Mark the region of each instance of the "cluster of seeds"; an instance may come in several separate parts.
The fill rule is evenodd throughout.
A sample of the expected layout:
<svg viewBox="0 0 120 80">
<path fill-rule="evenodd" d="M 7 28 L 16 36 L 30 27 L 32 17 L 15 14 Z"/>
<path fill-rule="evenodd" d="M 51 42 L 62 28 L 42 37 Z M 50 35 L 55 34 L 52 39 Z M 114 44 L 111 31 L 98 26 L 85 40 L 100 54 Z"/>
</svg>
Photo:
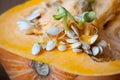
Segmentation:
<svg viewBox="0 0 120 80">
<path fill-rule="evenodd" d="M 89 43 L 84 40 L 81 39 L 81 36 L 86 34 L 82 34 L 80 33 L 81 29 L 80 30 L 78 26 L 83 26 L 81 25 L 85 22 L 92 22 L 95 18 L 95 12 L 91 11 L 92 12 L 86 12 L 79 16 L 80 15 L 76 16 L 76 17 L 78 21 L 79 25 L 76 23 L 78 25 L 76 26 L 71 23 L 70 25 L 67 25 L 67 18 L 70 18 L 68 19 L 72 21 L 70 22 L 76 22 L 76 18 L 75 20 L 74 18 L 66 9 L 61 6 L 59 6 L 58 9 L 59 14 L 58 15 L 54 15 L 54 19 L 59 20 L 62 18 L 63 18 L 66 23 L 63 24 L 66 26 L 62 27 L 56 27 L 58 26 L 48 28 L 48 30 L 44 33 L 43 34 L 41 38 L 40 37 L 40 42 L 34 44 L 32 48 L 32 54 L 35 55 L 39 54 L 41 51 L 42 50 L 50 51 L 55 49 L 55 48 L 59 50 L 60 51 L 65 51 L 69 49 L 76 53 L 84 52 L 89 55 L 95 56 L 100 55 L 103 53 L 103 48 L 107 46 L 107 43 L 103 40 L 97 42 L 98 38 L 98 36 L 97 32 L 91 35 L 85 35 L 87 36 L 91 36 L 89 39 L 88 37 Z M 18 21 L 17 23 L 21 31 L 25 31 L 26 34 L 29 34 L 36 33 L 35 26 L 39 26 L 38 20 L 37 19 L 45 12 L 43 8 L 39 8 L 34 11 L 33 11 L 31 15 L 26 18 L 26 19 Z M 52 4 L 53 3 L 54 3 L 58 0 L 53 0 Z"/>
<path fill-rule="evenodd" d="M 50 27 L 46 33 L 46 34 L 49 39 L 48 38 L 46 43 L 43 42 L 42 44 L 36 43 L 34 45 L 32 49 L 32 54 L 37 55 L 35 54 L 39 54 L 41 49 L 48 51 L 54 50 L 56 48 L 60 51 L 66 51 L 68 49 L 72 49 L 73 52 L 77 53 L 84 52 L 90 55 L 94 56 L 101 55 L 103 52 L 103 48 L 107 46 L 107 43 L 103 40 L 100 41 L 96 43 L 96 42 L 98 38 L 98 34 L 91 35 L 93 36 L 90 38 L 90 42 L 89 44 L 86 42 L 80 39 L 81 38 L 77 28 L 76 29 L 73 25 L 70 31 L 66 31 L 59 27 Z M 63 36 L 63 38 L 59 40 L 60 39 L 54 38 L 60 34 L 63 33 L 61 34 L 66 36 Z M 50 36 L 55 37 L 51 39 Z"/>
</svg>

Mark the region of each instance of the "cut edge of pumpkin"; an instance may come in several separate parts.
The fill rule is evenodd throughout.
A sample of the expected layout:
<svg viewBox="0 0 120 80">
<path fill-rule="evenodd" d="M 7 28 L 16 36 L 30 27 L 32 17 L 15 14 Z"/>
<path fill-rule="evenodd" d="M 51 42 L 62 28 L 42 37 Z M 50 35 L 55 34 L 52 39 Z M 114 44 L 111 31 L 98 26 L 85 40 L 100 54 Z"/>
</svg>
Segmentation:
<svg viewBox="0 0 120 80">
<path fill-rule="evenodd" d="M 73 74 L 88 75 L 93 76 L 97 76 L 101 75 L 99 76 L 104 75 L 102 76 L 108 75 L 119 74 L 120 72 L 120 68 L 116 69 L 118 70 L 115 70 L 114 74 L 113 72 L 109 73 L 100 74 L 90 73 L 92 74 L 87 74 L 79 72 L 76 72 L 76 69 L 75 71 L 73 70 L 70 71 L 66 66 L 66 69 L 64 65 L 64 67 L 59 65 L 56 65 L 56 63 L 51 63 L 48 62 L 50 61 L 45 61 L 45 63 L 49 63 L 50 65 L 52 65 L 64 71 L 69 72 Z M 13 12 L 17 12 L 17 10 L 21 10 L 29 6 L 32 6 L 38 4 L 38 2 L 41 2 L 41 0 L 31 0 L 27 2 L 26 2 L 23 4 L 16 6 L 18 7 L 13 8 L 10 10 L 1 15 L 0 17 L 1 19 L 1 17 L 4 18 L 4 16 L 8 16 L 8 14 Z M 41 60 L 39 59 L 40 55 L 39 57 L 38 56 L 36 56 L 32 57 L 34 56 L 27 54 L 22 53 L 24 54 L 20 54 L 23 52 L 21 50 L 21 52 L 18 50 L 12 49 L 4 45 L 1 45 L 0 43 L 0 47 L 10 52 L 13 52 L 11 53 L 22 57 L 27 58 L 34 60 L 39 61 L 42 61 L 42 57 Z M 103 62 L 106 64 L 113 64 L 120 63 L 120 60 L 115 60 L 117 61 Z M 89 58 L 91 57 L 87 56 L 89 55 L 81 54 L 90 60 L 91 61 L 93 60 Z M 120 65 L 120 64 L 118 64 L 118 68 Z M 97 62 L 92 61 L 95 63 Z M 37 57 L 38 57 L 39 58 L 35 58 Z M 0 20 L 1 21 L 3 19 Z"/>
</svg>

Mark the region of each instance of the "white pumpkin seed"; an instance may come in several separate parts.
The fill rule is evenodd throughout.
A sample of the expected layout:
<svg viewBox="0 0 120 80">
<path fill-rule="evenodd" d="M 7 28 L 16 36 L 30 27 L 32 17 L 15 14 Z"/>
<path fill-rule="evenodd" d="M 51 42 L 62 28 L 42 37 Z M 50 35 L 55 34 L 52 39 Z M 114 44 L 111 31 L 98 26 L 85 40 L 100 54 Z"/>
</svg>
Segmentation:
<svg viewBox="0 0 120 80">
<path fill-rule="evenodd" d="M 81 46 L 81 42 L 77 42 L 73 44 L 72 43 L 71 48 L 79 48 Z"/>
<path fill-rule="evenodd" d="M 40 45 L 37 43 L 35 43 L 32 48 L 32 54 L 35 55 L 39 54 L 39 53 L 41 49 L 40 50 Z"/>
<path fill-rule="evenodd" d="M 77 39 L 75 38 L 79 38 L 78 35 L 77 37 L 73 31 L 65 31 L 66 35 L 70 38 Z"/>
<path fill-rule="evenodd" d="M 98 46 L 100 52 L 100 56 L 103 52 L 103 48 L 100 46 Z"/>
<path fill-rule="evenodd" d="M 49 3 L 53 4 L 57 2 L 59 0 L 51 0 L 51 2 Z"/>
<path fill-rule="evenodd" d="M 97 56 L 99 53 L 99 48 L 97 46 L 93 46 L 95 47 L 92 47 L 92 52 L 93 56 Z"/>
<path fill-rule="evenodd" d="M 82 42 L 82 48 L 85 50 L 89 50 L 90 49 L 90 45 L 89 45 L 85 42 L 82 41 L 81 44 Z"/>
<path fill-rule="evenodd" d="M 74 39 L 67 39 L 65 40 L 69 43 L 75 43 L 79 41 L 75 39 Z"/>
<path fill-rule="evenodd" d="M 92 51 L 90 50 L 86 50 L 88 49 L 85 50 L 83 51 L 90 55 L 92 55 Z"/>
<path fill-rule="evenodd" d="M 17 22 L 18 26 L 21 31 L 29 30 L 34 28 L 34 24 L 29 22 L 30 21 L 25 20 L 21 20 Z"/>
<path fill-rule="evenodd" d="M 46 50 L 48 51 L 53 50 L 56 46 L 56 39 L 52 39 L 54 40 L 49 41 L 46 46 Z"/>
<path fill-rule="evenodd" d="M 58 45 L 58 50 L 61 51 L 65 51 L 67 49 L 66 45 L 60 45 L 59 47 Z"/>
<path fill-rule="evenodd" d="M 104 40 L 100 40 L 102 41 L 98 42 L 98 46 L 99 45 L 103 47 L 107 47 L 107 42 Z"/>
<path fill-rule="evenodd" d="M 98 36 L 98 34 L 96 34 L 92 36 L 90 40 L 90 44 L 92 44 L 97 40 Z"/>
<path fill-rule="evenodd" d="M 75 48 L 71 50 L 74 50 L 72 51 L 77 53 L 79 52 L 83 52 L 81 51 L 83 50 Z"/>
<path fill-rule="evenodd" d="M 39 8 L 37 9 L 34 11 L 33 11 L 31 15 L 27 17 L 27 20 L 33 20 L 40 16 L 40 14 L 42 10 L 43 9 Z"/>
<path fill-rule="evenodd" d="M 71 28 L 77 36 L 80 36 L 79 32 L 77 28 L 73 26 L 71 26 Z"/>
<path fill-rule="evenodd" d="M 47 33 L 53 36 L 57 35 L 63 31 L 63 28 L 59 27 L 50 27 L 47 31 Z"/>
</svg>

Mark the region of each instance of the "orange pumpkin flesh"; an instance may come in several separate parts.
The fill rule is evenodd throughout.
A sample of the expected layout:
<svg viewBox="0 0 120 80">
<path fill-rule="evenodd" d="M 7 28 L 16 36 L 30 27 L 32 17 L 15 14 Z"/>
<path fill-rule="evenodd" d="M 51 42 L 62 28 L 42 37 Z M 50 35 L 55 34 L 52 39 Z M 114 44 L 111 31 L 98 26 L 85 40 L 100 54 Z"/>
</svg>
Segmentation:
<svg viewBox="0 0 120 80">
<path fill-rule="evenodd" d="M 25 3 L 14 8 L 5 13 L 0 16 L 0 48 L 4 49 L 4 50 L 0 50 L 1 54 L 2 52 L 3 54 L 5 49 L 13 54 L 24 57 L 25 58 L 43 62 L 51 65 L 63 71 L 68 72 L 74 74 L 81 75 L 96 76 L 100 76 L 111 75 L 120 73 L 120 62 L 119 60 L 107 62 L 103 62 L 99 63 L 94 61 L 87 55 L 83 53 L 79 54 L 76 54 L 74 53 L 70 50 L 68 50 L 64 52 L 60 52 L 56 50 L 55 50 L 48 52 L 43 51 L 42 53 L 36 56 L 32 55 L 31 52 L 32 45 L 36 42 L 38 42 L 39 38 L 35 36 L 30 36 L 22 34 L 19 30 L 17 26 L 16 22 L 22 18 L 21 15 L 29 15 L 30 12 L 38 6 L 41 1 L 42 0 L 32 0 Z"/>
</svg>

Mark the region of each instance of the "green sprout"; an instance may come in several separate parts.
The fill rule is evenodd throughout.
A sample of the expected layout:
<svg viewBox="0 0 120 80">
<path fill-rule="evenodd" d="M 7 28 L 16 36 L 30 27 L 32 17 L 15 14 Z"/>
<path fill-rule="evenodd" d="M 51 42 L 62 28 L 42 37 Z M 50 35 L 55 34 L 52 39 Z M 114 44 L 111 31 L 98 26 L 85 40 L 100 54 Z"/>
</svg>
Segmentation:
<svg viewBox="0 0 120 80">
<path fill-rule="evenodd" d="M 88 23 L 93 21 L 96 17 L 96 13 L 93 11 L 85 12 L 81 15 L 80 16 L 79 18 L 78 16 L 79 20 L 78 22 L 77 22 L 74 17 L 73 17 L 69 11 L 68 11 L 63 7 L 59 5 L 57 8 L 58 14 L 59 15 L 53 15 L 53 17 L 55 20 L 59 20 L 63 18 L 64 28 L 66 31 L 69 31 L 69 26 L 68 28 L 67 20 L 71 21 L 69 22 L 71 23 L 75 23 L 79 29 L 83 29 L 81 28 L 83 23 L 88 22 Z"/>
</svg>

